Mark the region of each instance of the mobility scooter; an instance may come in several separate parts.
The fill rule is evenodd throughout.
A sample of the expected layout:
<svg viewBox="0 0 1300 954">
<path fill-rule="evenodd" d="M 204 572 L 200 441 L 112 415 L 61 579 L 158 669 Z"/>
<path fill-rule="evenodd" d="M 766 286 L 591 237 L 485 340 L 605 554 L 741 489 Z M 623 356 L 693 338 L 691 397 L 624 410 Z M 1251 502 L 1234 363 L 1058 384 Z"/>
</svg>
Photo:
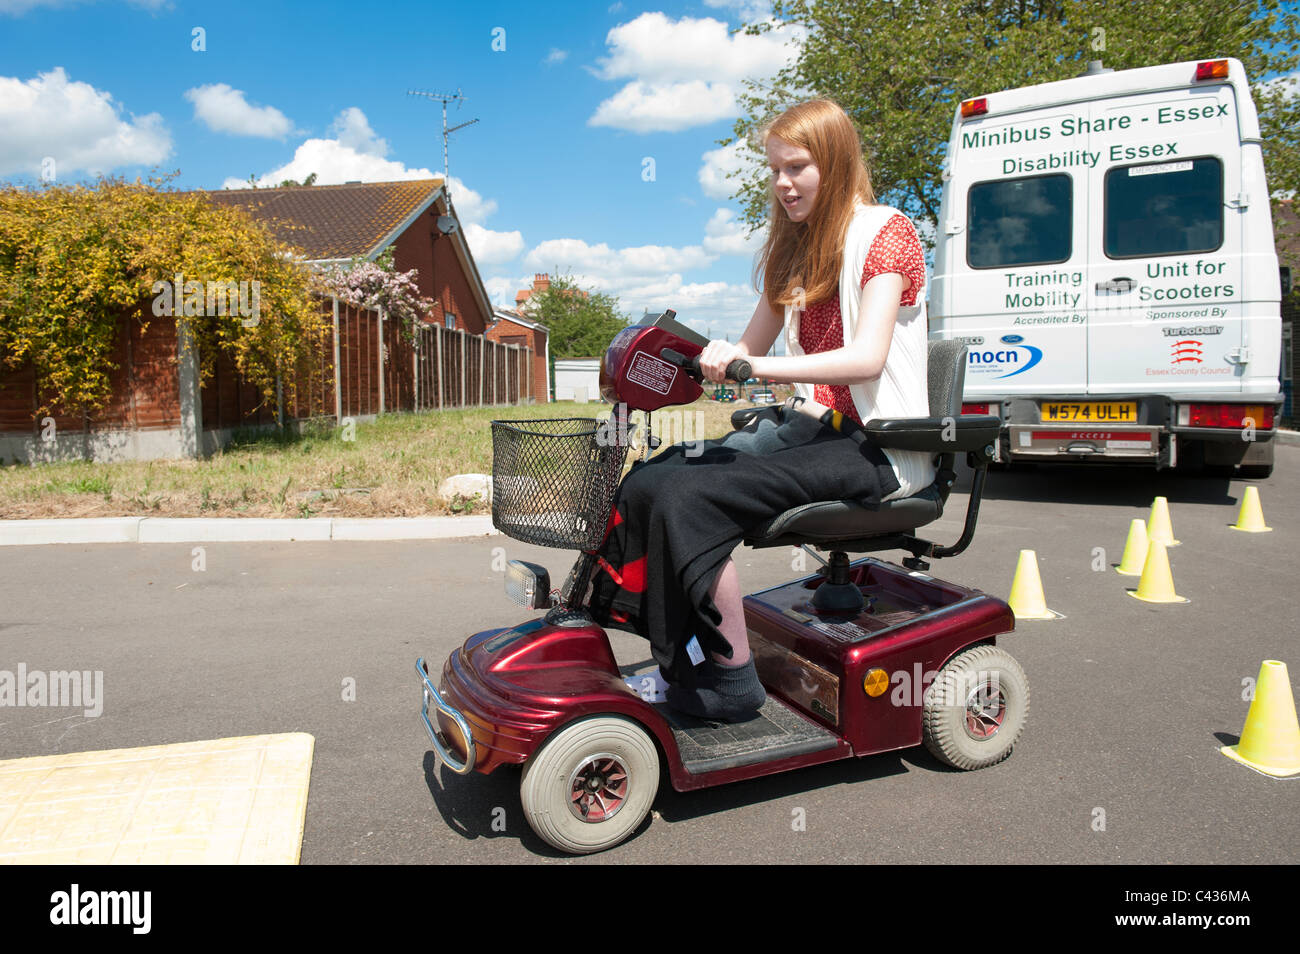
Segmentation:
<svg viewBox="0 0 1300 954">
<path fill-rule="evenodd" d="M 932 341 L 928 351 L 929 418 L 866 421 L 864 433 L 881 447 L 932 452 L 938 460 L 934 484 L 910 497 L 870 507 L 838 500 L 799 506 L 750 531 L 744 542 L 753 547 L 802 547 L 823 563 L 819 573 L 746 596 L 744 606 L 752 653 L 768 699 L 754 719 L 729 725 L 696 719 L 654 701 L 651 678 L 621 673 L 606 633 L 583 607 L 629 445 L 628 409 L 651 411 L 692 402 L 702 394 L 697 361 L 706 340 L 675 321 L 671 310 L 650 325 L 628 327 L 615 336 L 601 364 L 601 394 L 615 406 L 609 419 L 494 421 L 493 524 L 513 539 L 582 552 L 565 585 L 553 593 L 545 567 L 511 560 L 505 586 L 515 600 L 546 615 L 514 627 L 473 634 L 444 664 L 438 684 L 422 658 L 416 664 L 423 691 L 422 718 L 440 760 L 455 774 L 488 773 L 507 763 L 522 763 L 521 799 L 527 820 L 544 842 L 575 855 L 612 848 L 639 827 L 657 794 L 663 765 L 674 789 L 685 791 L 924 744 L 940 761 L 964 771 L 986 767 L 1007 758 L 1026 724 L 1030 690 L 1022 668 L 995 641 L 1014 629 L 1014 616 L 1005 601 L 928 575 L 929 560 L 959 554 L 971 543 L 999 419 L 960 414 L 966 347 L 958 341 Z M 964 525 L 957 543 L 944 547 L 915 536 L 916 530 L 940 517 L 954 480 L 955 455 L 963 451 L 975 470 Z M 896 549 L 911 553 L 899 565 L 868 557 L 851 563 L 847 554 Z M 745 427 L 755 414 L 778 414 L 778 408 L 746 408 L 732 414 L 733 426 Z M 743 381 L 750 376 L 747 362 L 736 361 L 727 376 Z M 809 547 L 830 551 L 825 561 Z"/>
</svg>

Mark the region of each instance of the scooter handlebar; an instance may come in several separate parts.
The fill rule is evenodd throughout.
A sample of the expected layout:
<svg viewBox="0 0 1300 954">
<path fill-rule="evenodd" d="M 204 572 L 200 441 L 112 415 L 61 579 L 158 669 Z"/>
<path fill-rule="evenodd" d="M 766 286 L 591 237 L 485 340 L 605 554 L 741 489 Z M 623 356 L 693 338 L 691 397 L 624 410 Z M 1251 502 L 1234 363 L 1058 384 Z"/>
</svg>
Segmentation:
<svg viewBox="0 0 1300 954">
<path fill-rule="evenodd" d="M 661 357 L 670 363 L 682 368 L 698 381 L 703 378 L 698 355 L 688 358 L 675 350 L 670 348 L 664 348 L 660 353 Z M 744 359 L 735 359 L 728 364 L 725 377 L 737 383 L 742 383 L 752 377 L 752 368 L 750 362 Z"/>
</svg>

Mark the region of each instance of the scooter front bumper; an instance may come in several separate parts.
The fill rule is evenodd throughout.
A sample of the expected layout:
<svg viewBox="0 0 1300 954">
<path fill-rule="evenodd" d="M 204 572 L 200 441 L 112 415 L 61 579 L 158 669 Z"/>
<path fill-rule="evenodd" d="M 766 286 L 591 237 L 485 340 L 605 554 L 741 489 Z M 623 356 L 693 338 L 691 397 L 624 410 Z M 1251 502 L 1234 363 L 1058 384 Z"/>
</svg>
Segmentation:
<svg viewBox="0 0 1300 954">
<path fill-rule="evenodd" d="M 416 667 L 423 686 L 423 702 L 421 712 L 423 722 L 439 759 L 454 773 L 464 775 L 471 773 L 476 765 L 477 755 L 473 735 L 468 722 L 458 710 L 446 702 L 430 679 L 422 657 L 417 660 Z M 429 709 L 431 701 L 439 712 L 453 722 L 464 739 L 466 756 L 463 760 L 457 758 L 442 738 L 430 719 Z"/>
</svg>

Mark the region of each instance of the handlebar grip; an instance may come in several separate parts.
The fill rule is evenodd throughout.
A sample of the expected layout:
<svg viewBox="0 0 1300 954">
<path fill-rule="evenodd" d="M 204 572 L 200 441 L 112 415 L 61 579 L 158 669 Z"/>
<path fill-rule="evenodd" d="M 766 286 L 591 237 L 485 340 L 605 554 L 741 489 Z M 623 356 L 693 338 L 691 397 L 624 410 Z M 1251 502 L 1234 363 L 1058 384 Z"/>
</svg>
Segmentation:
<svg viewBox="0 0 1300 954">
<path fill-rule="evenodd" d="M 703 377 L 698 355 L 688 358 L 671 348 L 664 348 L 660 353 L 661 357 L 668 362 L 684 369 L 698 381 Z M 742 383 L 752 377 L 752 368 L 750 362 L 744 359 L 734 359 L 726 368 L 726 377 L 738 383 Z"/>
<path fill-rule="evenodd" d="M 728 366 L 726 370 L 726 376 L 738 383 L 742 383 L 748 380 L 752 375 L 752 369 L 749 361 L 742 359 L 735 359 Z"/>
</svg>

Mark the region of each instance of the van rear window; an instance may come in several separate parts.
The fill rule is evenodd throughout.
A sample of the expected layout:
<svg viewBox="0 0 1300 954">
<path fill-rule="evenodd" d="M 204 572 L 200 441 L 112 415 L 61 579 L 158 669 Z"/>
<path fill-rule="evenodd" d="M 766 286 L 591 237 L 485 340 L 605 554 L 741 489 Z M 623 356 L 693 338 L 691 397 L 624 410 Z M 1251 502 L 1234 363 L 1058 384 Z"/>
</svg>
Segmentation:
<svg viewBox="0 0 1300 954">
<path fill-rule="evenodd" d="M 1063 262 L 1071 257 L 1072 215 L 1072 183 L 1069 175 L 1054 174 L 1017 179 L 989 181 L 972 185 L 968 197 L 967 259 L 971 268 L 998 268 Z"/>
<path fill-rule="evenodd" d="M 1215 251 L 1223 244 L 1223 173 L 1221 160 L 1211 157 L 1165 163 L 1111 168 L 1105 175 L 1105 254 L 1110 258 L 1131 258 Z"/>
</svg>

